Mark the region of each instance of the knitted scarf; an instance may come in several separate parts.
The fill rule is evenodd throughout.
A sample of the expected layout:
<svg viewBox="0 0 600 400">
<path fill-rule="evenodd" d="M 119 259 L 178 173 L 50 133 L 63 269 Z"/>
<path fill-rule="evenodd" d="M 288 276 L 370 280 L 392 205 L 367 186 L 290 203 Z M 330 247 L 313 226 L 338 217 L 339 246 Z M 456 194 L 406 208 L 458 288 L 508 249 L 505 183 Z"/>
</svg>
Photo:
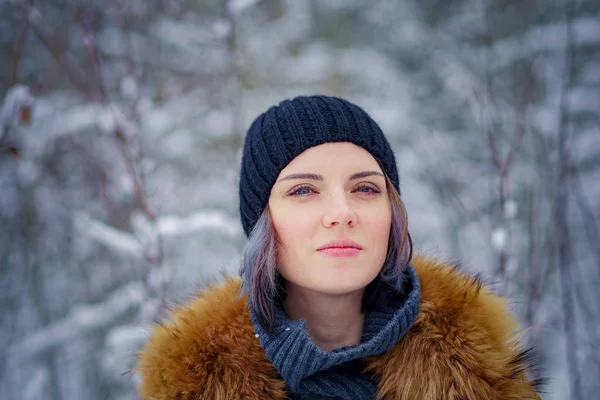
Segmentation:
<svg viewBox="0 0 600 400">
<path fill-rule="evenodd" d="M 419 311 L 420 289 L 418 278 L 413 268 L 409 266 L 405 272 L 405 295 L 398 292 L 396 296 L 385 309 L 370 311 L 365 314 L 362 340 L 359 344 L 328 351 L 320 349 L 308 335 L 305 320 L 289 320 L 281 307 L 276 308 L 274 328 L 270 333 L 264 329 L 252 311 L 251 316 L 255 331 L 266 354 L 290 389 L 294 397 L 300 399 L 346 399 L 350 400 L 375 398 L 377 387 L 375 378 L 362 372 L 361 358 L 383 353 L 392 347 L 403 337 L 415 320 Z"/>
</svg>

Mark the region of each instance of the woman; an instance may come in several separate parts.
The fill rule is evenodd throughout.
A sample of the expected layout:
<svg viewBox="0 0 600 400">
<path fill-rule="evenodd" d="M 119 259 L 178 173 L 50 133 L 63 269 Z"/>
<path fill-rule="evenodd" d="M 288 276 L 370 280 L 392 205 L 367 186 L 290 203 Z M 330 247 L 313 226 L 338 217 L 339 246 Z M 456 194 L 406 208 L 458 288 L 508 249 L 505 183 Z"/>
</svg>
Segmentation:
<svg viewBox="0 0 600 400">
<path fill-rule="evenodd" d="M 142 379 L 140 391 L 142 399 L 435 399 L 539 399 L 535 382 L 527 378 L 529 353 L 521 350 L 516 337 L 517 320 L 507 310 L 505 300 L 491 293 L 478 281 L 449 264 L 413 254 L 394 155 L 378 125 L 364 110 L 346 100 L 325 96 L 312 96 L 283 101 L 256 118 L 248 132 L 243 151 L 239 189 L 241 221 L 248 238 L 240 279 L 228 278 L 222 285 L 211 287 L 174 313 L 172 320 L 157 325 L 141 353 L 137 369 Z"/>
</svg>

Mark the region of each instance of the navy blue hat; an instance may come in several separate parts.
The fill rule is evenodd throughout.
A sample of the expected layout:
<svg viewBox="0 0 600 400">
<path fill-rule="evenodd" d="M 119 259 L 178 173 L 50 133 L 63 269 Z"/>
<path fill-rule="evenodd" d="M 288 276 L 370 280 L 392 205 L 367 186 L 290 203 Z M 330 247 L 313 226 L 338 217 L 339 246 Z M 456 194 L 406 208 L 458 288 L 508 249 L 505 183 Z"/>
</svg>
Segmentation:
<svg viewBox="0 0 600 400">
<path fill-rule="evenodd" d="M 281 170 L 297 156 L 307 149 L 324 143 L 335 142 L 350 142 L 367 150 L 380 164 L 399 193 L 399 179 L 394 154 L 388 142 L 377 123 L 360 107 L 344 99 L 319 95 L 321 96 L 304 96 L 282 101 L 278 106 L 273 106 L 256 118 L 248 130 L 243 149 L 239 187 L 239 194 L 241 221 L 247 237 L 267 205 L 271 190 Z"/>
</svg>

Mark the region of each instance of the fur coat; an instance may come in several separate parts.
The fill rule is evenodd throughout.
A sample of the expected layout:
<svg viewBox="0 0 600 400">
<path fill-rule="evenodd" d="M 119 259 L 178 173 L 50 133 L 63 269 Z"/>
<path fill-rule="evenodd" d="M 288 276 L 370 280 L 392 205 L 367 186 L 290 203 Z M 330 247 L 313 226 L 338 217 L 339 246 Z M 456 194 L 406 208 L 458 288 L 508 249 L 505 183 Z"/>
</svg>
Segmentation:
<svg viewBox="0 0 600 400">
<path fill-rule="evenodd" d="M 516 335 L 518 322 L 508 310 L 505 299 L 491 293 L 478 279 L 460 271 L 457 267 L 417 255 L 411 262 L 420 280 L 421 290 L 420 312 L 415 323 L 397 344 L 385 353 L 367 358 L 367 369 L 379 376 L 378 399 L 446 399 L 450 400 L 481 399 L 541 399 L 536 390 L 536 382 L 527 377 L 531 356 L 529 351 L 521 349 Z M 136 371 L 141 377 L 140 395 L 143 400 L 176 400 L 289 399 L 286 385 L 266 356 L 255 335 L 245 297 L 239 297 L 240 279 L 228 278 L 222 285 L 210 287 L 187 304 L 177 309 L 170 320 L 156 324 L 148 341 L 140 352 Z"/>
</svg>

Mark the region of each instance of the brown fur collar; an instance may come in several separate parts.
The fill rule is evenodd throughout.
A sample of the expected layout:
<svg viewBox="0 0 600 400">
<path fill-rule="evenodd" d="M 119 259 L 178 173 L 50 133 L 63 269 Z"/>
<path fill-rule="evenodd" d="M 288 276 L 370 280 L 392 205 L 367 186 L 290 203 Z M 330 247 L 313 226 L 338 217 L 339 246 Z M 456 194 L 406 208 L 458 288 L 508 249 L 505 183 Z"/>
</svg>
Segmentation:
<svg viewBox="0 0 600 400">
<path fill-rule="evenodd" d="M 527 379 L 528 352 L 520 350 L 515 336 L 518 322 L 508 310 L 505 300 L 489 292 L 479 280 L 459 271 L 456 267 L 417 255 L 411 262 L 419 277 L 421 286 L 421 306 L 417 320 L 403 339 L 386 353 L 368 358 L 368 369 L 379 375 L 378 398 L 393 399 L 540 399 L 535 389 L 535 383 Z M 286 386 L 268 359 L 255 336 L 245 297 L 237 297 L 240 284 L 239 279 L 229 278 L 222 285 L 212 287 L 175 312 L 171 320 L 156 325 L 149 340 L 139 354 L 139 362 L 136 370 L 142 378 L 140 393 L 143 400 L 173 400 L 287 399 Z"/>
</svg>

